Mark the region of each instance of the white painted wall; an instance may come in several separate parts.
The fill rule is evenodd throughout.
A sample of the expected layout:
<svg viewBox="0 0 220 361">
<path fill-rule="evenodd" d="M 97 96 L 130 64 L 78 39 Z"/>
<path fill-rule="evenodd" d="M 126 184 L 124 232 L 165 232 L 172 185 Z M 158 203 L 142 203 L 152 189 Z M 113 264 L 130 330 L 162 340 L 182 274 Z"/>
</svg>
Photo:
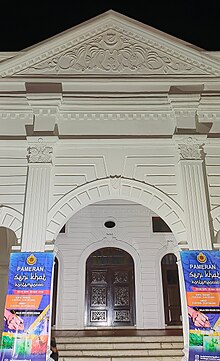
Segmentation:
<svg viewBox="0 0 220 361">
<path fill-rule="evenodd" d="M 98 248 L 112 246 L 124 249 L 130 253 L 134 260 L 135 264 L 136 297 L 137 307 L 137 328 L 160 328 L 164 327 L 164 320 L 162 290 L 160 262 L 163 255 L 167 252 L 171 252 L 170 244 L 175 247 L 175 240 L 172 233 L 157 234 L 152 232 L 152 228 L 151 217 L 156 214 L 145 207 L 131 202 L 121 201 L 115 201 L 107 201 L 88 206 L 80 211 L 71 218 L 67 224 L 66 229 L 66 234 L 59 234 L 55 244 L 58 249 L 58 257 L 60 261 L 60 278 L 63 282 L 59 282 L 58 309 L 58 322 L 56 326 L 59 329 L 69 329 L 80 328 L 84 326 L 84 302 L 85 280 L 85 262 L 88 255 Z M 109 219 L 113 219 L 116 223 L 116 227 L 112 229 L 108 229 L 104 227 L 104 222 Z"/>
<path fill-rule="evenodd" d="M 26 155 L 27 151 L 27 145 L 26 141 L 1 140 L 0 143 L 0 205 L 6 205 L 22 213 L 24 205 L 25 191 L 27 175 L 27 159 Z"/>
<path fill-rule="evenodd" d="M 2 227 L 0 227 L 0 332 L 1 332 L 3 324 L 3 313 L 5 306 L 5 299 L 7 290 L 8 282 L 8 268 L 11 249 L 12 245 L 15 244 L 16 240 L 15 234 L 10 230 L 6 228 Z"/>
<path fill-rule="evenodd" d="M 149 140 L 121 140 L 85 140 L 71 140 L 60 140 L 57 145 L 54 156 L 54 186 L 51 197 L 51 206 L 65 194 L 78 186 L 94 180 L 116 175 L 120 175 L 127 178 L 136 179 L 154 185 L 159 189 L 164 192 L 176 201 L 182 203 L 181 194 L 177 192 L 178 175 L 176 168 L 178 155 L 172 139 Z"/>
<path fill-rule="evenodd" d="M 207 175 L 207 182 L 210 200 L 210 207 L 212 210 L 219 206 L 220 204 L 220 147 L 220 142 L 219 138 L 214 140 L 208 140 L 205 149 L 206 156 L 205 159 L 206 166 L 205 170 Z"/>
<path fill-rule="evenodd" d="M 49 193 L 49 209 L 53 207 L 65 194 L 89 182 L 117 175 L 130 179 L 134 179 L 152 185 L 166 194 L 184 209 L 184 197 L 178 165 L 179 156 L 177 146 L 172 139 L 142 139 L 98 140 L 78 140 L 58 140 L 54 152 Z M 13 211 L 20 212 L 19 221 L 20 223 L 23 213 L 27 180 L 27 154 L 28 142 L 24 140 L 0 140 L 0 204 L 8 207 Z M 220 206 L 220 166 L 219 149 L 220 143 L 219 139 L 207 138 L 204 142 L 205 161 L 204 166 L 204 177 L 206 188 L 206 196 L 209 210 L 213 211 Z M 10 228 L 11 226 L 10 217 L 0 219 L 0 224 Z M 220 228 L 219 223 L 215 222 L 215 234 Z M 16 230 L 17 226 L 12 229 Z"/>
</svg>

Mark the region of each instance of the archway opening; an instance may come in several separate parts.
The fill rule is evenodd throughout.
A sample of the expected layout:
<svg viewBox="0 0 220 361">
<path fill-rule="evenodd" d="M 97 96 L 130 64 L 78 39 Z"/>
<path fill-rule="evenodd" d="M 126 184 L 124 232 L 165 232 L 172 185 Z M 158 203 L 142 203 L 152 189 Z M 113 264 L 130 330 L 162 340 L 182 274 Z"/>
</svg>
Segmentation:
<svg viewBox="0 0 220 361">
<path fill-rule="evenodd" d="M 85 296 L 86 304 L 86 326 L 93 327 L 111 326 L 115 327 L 126 326 L 135 326 L 135 291 L 134 268 L 134 263 L 132 257 L 125 251 L 121 249 L 113 247 L 105 247 L 93 252 L 88 258 L 86 264 L 86 292 Z"/>
<path fill-rule="evenodd" d="M 164 308 L 165 322 L 166 326 L 176 326 L 181 325 L 181 309 L 180 292 L 179 285 L 178 268 L 176 264 L 177 260 L 176 256 L 172 253 L 168 253 L 162 258 L 161 262 L 163 289 Z"/>
<path fill-rule="evenodd" d="M 88 288 L 92 289 L 93 284 L 89 284 L 88 272 L 86 267 L 89 263 L 88 259 L 97 249 L 109 248 L 125 250 L 131 257 L 134 271 L 135 289 L 136 316 L 131 326 L 139 328 L 153 329 L 165 327 L 161 270 L 161 255 L 170 252 L 178 245 L 174 235 L 170 229 L 155 228 L 153 224 L 155 217 L 161 221 L 156 213 L 140 204 L 126 200 L 114 199 L 95 203 L 81 209 L 72 216 L 67 223 L 65 233 L 60 233 L 56 240 L 56 246 L 59 257 L 59 272 L 57 314 L 56 329 L 71 329 L 89 327 L 115 327 L 115 323 L 104 316 L 105 312 L 97 313 L 104 310 L 99 306 L 93 316 L 98 316 L 96 321 L 90 322 L 89 315 L 91 316 L 91 303 L 89 304 Z M 124 326 L 130 326 L 127 321 L 123 324 L 118 321 L 117 327 Z M 103 266 L 101 261 L 95 266 L 98 268 Z M 104 320 L 98 320 L 103 315 Z"/>
</svg>

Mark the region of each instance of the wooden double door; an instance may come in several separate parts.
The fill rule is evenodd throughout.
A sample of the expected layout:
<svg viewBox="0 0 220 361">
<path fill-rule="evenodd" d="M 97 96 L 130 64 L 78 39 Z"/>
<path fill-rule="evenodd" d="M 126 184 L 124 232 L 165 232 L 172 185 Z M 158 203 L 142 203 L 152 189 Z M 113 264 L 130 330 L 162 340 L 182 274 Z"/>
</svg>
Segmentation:
<svg viewBox="0 0 220 361">
<path fill-rule="evenodd" d="M 86 325 L 92 327 L 103 326 L 107 327 L 122 326 L 131 326 L 135 325 L 135 308 L 134 285 L 134 270 L 132 257 L 122 250 L 115 248 L 103 248 L 93 253 L 89 258 L 87 262 L 86 291 Z"/>
</svg>

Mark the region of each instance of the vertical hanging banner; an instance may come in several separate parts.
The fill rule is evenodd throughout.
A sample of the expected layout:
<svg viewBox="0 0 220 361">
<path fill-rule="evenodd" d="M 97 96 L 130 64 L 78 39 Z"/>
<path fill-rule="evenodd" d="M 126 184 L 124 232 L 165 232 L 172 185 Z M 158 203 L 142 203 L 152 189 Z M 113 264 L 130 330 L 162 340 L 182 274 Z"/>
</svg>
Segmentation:
<svg viewBox="0 0 220 361">
<path fill-rule="evenodd" d="M 53 268 L 54 256 L 52 253 L 45 253 L 41 252 L 33 253 L 23 252 L 25 253 L 12 253 L 10 259 L 8 282 L 8 290 L 6 298 L 6 303 L 4 313 L 4 325 L 3 329 L 0 353 L 0 361 L 18 361 L 22 360 L 29 361 L 35 360 L 42 361 L 46 360 L 46 355 L 48 342 L 49 332 L 50 309 L 52 272 Z"/>
<path fill-rule="evenodd" d="M 189 361 L 220 361 L 220 251 L 181 251 L 181 258 L 186 289 L 186 293 L 189 321 Z"/>
</svg>

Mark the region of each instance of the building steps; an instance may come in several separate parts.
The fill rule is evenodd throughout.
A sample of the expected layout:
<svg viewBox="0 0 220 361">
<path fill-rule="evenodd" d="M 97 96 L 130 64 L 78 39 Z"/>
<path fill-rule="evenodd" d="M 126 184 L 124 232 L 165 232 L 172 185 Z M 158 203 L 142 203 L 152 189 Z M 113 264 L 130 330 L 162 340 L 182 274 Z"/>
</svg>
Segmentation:
<svg viewBox="0 0 220 361">
<path fill-rule="evenodd" d="M 103 336 L 98 336 L 82 337 L 77 336 L 65 337 L 56 336 L 57 347 L 59 351 L 59 361 L 140 361 L 181 361 L 183 354 L 183 336 Z"/>
</svg>

